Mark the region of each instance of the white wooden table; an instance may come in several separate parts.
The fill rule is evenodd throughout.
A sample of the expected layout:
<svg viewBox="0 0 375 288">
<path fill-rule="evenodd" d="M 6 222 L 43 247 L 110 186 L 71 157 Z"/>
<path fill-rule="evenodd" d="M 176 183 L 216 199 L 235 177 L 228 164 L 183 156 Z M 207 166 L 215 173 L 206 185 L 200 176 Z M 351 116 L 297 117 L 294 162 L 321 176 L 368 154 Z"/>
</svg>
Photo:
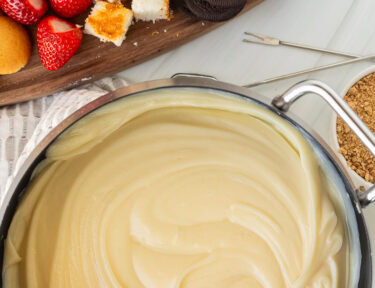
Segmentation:
<svg viewBox="0 0 375 288">
<path fill-rule="evenodd" d="M 285 47 L 268 47 L 242 43 L 243 32 L 247 30 L 281 38 L 280 39 L 364 55 L 375 53 L 375 0 L 266 0 L 254 9 L 216 30 L 176 50 L 128 70 L 119 74 L 134 82 L 139 82 L 154 79 L 169 77 L 178 72 L 192 72 L 213 75 L 220 80 L 241 85 L 255 81 L 343 59 L 337 57 Z M 345 85 L 357 74 L 373 64 L 367 62 L 310 74 L 304 77 L 296 78 L 254 88 L 254 90 L 268 97 L 272 97 L 282 92 L 294 83 L 307 78 L 313 78 L 322 80 L 333 87 L 337 92 L 341 92 Z M 323 101 L 314 97 L 302 98 L 291 110 L 301 117 L 317 131 L 324 139 L 329 140 L 332 112 Z M 375 250 L 375 204 L 365 210 L 365 214 L 373 246 Z"/>
</svg>

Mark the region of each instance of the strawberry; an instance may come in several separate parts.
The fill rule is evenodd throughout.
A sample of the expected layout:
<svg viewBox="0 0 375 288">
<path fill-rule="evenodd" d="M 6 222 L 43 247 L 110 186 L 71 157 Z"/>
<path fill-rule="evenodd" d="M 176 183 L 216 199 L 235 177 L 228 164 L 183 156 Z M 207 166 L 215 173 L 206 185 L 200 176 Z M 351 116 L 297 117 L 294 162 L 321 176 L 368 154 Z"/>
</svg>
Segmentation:
<svg viewBox="0 0 375 288">
<path fill-rule="evenodd" d="M 49 70 L 57 70 L 67 63 L 69 59 L 73 56 L 81 44 L 82 36 L 82 32 L 79 27 L 55 16 L 47 16 L 38 24 L 37 31 L 37 42 L 39 55 L 44 66 Z"/>
<path fill-rule="evenodd" d="M 92 4 L 92 0 L 50 0 L 50 3 L 54 11 L 60 16 L 66 18 L 70 18 L 76 16 L 80 14 L 84 11 Z"/>
<path fill-rule="evenodd" d="M 0 7 L 8 16 L 12 18 L 16 21 L 26 25 L 30 25 L 35 23 L 45 14 L 48 9 L 48 5 L 46 0 L 0 0 Z"/>
</svg>

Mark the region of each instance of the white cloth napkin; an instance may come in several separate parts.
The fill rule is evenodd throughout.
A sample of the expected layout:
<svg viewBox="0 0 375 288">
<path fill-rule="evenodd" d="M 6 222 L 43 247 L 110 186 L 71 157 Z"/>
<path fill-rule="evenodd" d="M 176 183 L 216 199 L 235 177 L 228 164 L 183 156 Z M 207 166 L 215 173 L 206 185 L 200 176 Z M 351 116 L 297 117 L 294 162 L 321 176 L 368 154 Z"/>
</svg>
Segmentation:
<svg viewBox="0 0 375 288">
<path fill-rule="evenodd" d="M 29 154 L 40 141 L 55 127 L 63 120 L 84 105 L 109 92 L 118 88 L 128 85 L 127 81 L 121 78 L 105 78 L 94 83 L 75 89 L 58 93 L 35 100 L 15 105 L 5 107 L 0 109 L 0 199 L 2 200 L 4 193 L 18 170 Z"/>
</svg>

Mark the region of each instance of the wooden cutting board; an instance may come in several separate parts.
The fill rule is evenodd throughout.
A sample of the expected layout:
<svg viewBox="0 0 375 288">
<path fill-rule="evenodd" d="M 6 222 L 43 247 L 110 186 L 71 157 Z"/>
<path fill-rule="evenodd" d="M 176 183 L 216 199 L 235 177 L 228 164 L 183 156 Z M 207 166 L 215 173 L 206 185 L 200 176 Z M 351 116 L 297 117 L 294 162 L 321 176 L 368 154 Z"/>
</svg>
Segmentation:
<svg viewBox="0 0 375 288">
<path fill-rule="evenodd" d="M 31 58 L 26 67 L 17 73 L 9 75 L 0 75 L 0 106 L 31 100 L 64 89 L 88 83 L 127 68 L 168 51 L 204 34 L 225 23 L 215 23 L 193 20 L 177 10 L 172 20 L 168 21 L 159 21 L 154 24 L 150 22 L 138 22 L 131 26 L 127 34 L 127 38 L 123 43 L 121 47 L 117 47 L 111 43 L 103 43 L 93 36 L 84 34 L 80 48 L 70 61 L 58 71 L 49 71 L 42 66 L 39 58 L 35 41 Z M 249 0 L 242 13 L 247 11 L 264 0 Z M 73 19 L 72 22 L 83 25 L 89 11 L 85 14 Z M 31 38 L 35 40 L 35 27 L 30 27 Z"/>
</svg>

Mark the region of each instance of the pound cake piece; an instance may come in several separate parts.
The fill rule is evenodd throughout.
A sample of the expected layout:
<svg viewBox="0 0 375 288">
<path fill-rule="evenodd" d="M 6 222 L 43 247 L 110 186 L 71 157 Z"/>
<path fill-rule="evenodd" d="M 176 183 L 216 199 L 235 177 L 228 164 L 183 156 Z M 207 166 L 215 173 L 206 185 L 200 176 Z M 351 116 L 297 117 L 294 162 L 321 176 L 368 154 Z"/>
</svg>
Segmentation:
<svg viewBox="0 0 375 288">
<path fill-rule="evenodd" d="M 24 27 L 10 18 L 6 16 L 0 16 L 0 75 L 10 74 L 14 73 L 18 71 L 22 68 L 28 63 L 31 53 L 31 42 L 28 34 Z"/>
<path fill-rule="evenodd" d="M 101 41 L 106 42 L 112 42 L 117 46 L 121 46 L 129 27 L 132 23 L 133 17 L 133 12 L 129 9 L 125 8 L 120 1 L 116 1 L 112 3 L 107 3 L 109 2 L 99 0 L 96 3 L 87 19 L 86 20 L 84 33 L 92 35 L 98 37 Z"/>
<path fill-rule="evenodd" d="M 134 13 L 136 20 L 151 21 L 155 22 L 157 20 L 166 19 L 170 20 L 170 15 L 169 0 L 132 0 L 132 9 Z"/>
</svg>

